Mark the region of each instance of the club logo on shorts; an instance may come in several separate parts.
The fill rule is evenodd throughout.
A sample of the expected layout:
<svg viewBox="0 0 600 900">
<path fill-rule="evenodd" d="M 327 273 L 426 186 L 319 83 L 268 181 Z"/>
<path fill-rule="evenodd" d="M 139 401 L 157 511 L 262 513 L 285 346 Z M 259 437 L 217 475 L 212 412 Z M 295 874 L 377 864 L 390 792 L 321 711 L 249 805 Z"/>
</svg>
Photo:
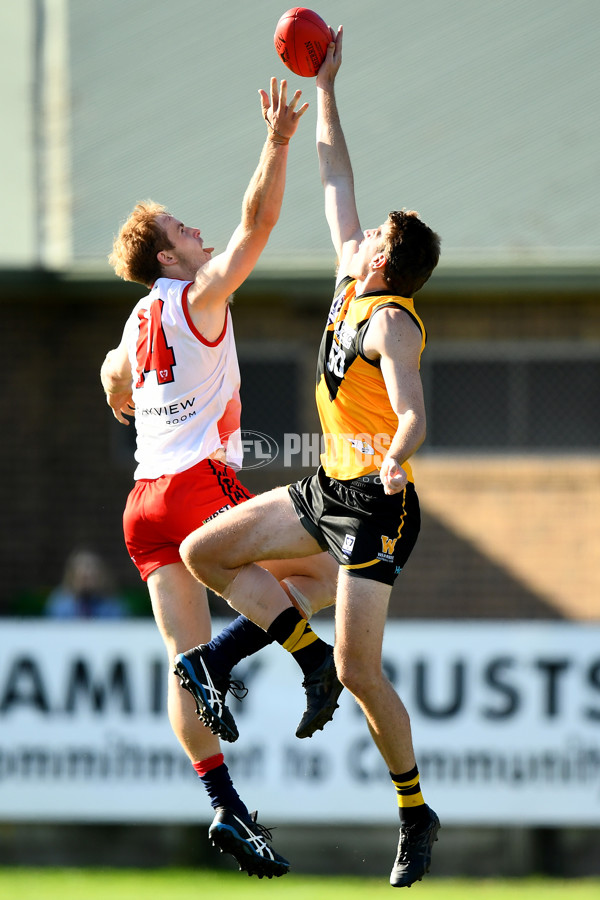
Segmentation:
<svg viewBox="0 0 600 900">
<path fill-rule="evenodd" d="M 378 559 L 389 562 L 394 562 L 394 554 L 395 548 L 398 538 L 390 538 L 381 534 L 382 550 L 378 555 Z"/>
<path fill-rule="evenodd" d="M 346 533 L 342 549 L 342 553 L 346 556 L 351 556 L 354 547 L 355 541 L 355 537 Z"/>
<path fill-rule="evenodd" d="M 382 545 L 382 552 L 387 553 L 385 554 L 393 555 L 398 538 L 391 539 L 391 538 L 381 535 Z"/>
</svg>

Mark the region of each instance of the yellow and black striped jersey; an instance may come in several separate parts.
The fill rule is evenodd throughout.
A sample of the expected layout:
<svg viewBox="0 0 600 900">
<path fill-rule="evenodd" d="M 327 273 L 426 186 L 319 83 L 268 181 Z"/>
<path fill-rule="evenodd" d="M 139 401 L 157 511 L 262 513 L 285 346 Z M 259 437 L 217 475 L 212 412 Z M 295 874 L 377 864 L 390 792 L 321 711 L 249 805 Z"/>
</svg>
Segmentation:
<svg viewBox="0 0 600 900">
<path fill-rule="evenodd" d="M 414 300 L 372 291 L 356 298 L 356 281 L 348 277 L 340 282 L 336 289 L 320 348 L 317 369 L 316 400 L 324 438 L 324 450 L 321 461 L 327 476 L 341 480 L 350 480 L 373 472 L 379 469 L 398 426 L 398 419 L 391 406 L 378 360 L 370 360 L 364 355 L 363 341 L 370 319 L 376 311 L 386 307 L 398 307 L 404 309 L 419 327 L 422 337 L 421 354 L 425 346 L 426 332 L 423 323 L 414 310 Z M 412 483 L 413 478 L 410 466 L 406 461 L 403 467 Z"/>
</svg>

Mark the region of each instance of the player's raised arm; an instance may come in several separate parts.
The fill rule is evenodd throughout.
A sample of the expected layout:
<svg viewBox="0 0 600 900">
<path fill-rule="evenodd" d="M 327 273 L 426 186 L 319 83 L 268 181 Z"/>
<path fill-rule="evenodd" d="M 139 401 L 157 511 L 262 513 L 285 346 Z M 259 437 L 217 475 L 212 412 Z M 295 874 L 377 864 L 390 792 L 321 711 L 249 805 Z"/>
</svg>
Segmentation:
<svg viewBox="0 0 600 900">
<path fill-rule="evenodd" d="M 285 186 L 289 139 L 295 134 L 299 120 L 309 106 L 305 103 L 297 109 L 302 92 L 297 90 L 289 103 L 287 99 L 287 83 L 284 78 L 279 85 L 277 78 L 271 78 L 270 97 L 264 90 L 260 91 L 262 114 L 267 126 L 267 136 L 258 165 L 253 175 L 243 198 L 241 220 L 224 252 L 216 256 L 199 269 L 193 286 L 187 296 L 191 305 L 208 305 L 225 301 L 243 282 L 253 269 L 279 217 Z"/>
<path fill-rule="evenodd" d="M 353 254 L 363 236 L 356 207 L 353 172 L 347 146 L 341 125 L 334 90 L 334 82 L 342 60 L 343 30 L 341 26 L 335 38 L 330 45 L 317 77 L 317 148 L 321 178 L 325 194 L 325 210 L 333 244 L 340 264 L 340 275 L 346 274 L 343 270 L 343 260 Z"/>
</svg>

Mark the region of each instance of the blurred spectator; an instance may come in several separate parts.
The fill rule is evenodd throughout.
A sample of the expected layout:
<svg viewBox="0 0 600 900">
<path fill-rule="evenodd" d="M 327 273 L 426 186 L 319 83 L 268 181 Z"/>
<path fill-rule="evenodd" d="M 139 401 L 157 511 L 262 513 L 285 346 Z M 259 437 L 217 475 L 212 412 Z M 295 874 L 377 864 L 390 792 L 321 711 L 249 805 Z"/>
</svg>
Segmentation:
<svg viewBox="0 0 600 900">
<path fill-rule="evenodd" d="M 74 552 L 67 558 L 61 584 L 50 593 L 47 600 L 45 612 L 47 616 L 55 618 L 100 618 L 107 619 L 122 618 L 128 614 L 126 603 L 115 591 L 110 573 L 102 558 L 95 552 L 83 548 Z"/>
</svg>

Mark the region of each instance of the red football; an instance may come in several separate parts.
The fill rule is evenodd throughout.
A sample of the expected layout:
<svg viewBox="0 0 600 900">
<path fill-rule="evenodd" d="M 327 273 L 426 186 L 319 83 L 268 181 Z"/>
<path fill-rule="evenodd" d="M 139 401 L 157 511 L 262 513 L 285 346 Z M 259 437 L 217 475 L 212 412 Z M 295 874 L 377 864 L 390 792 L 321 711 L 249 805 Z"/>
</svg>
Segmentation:
<svg viewBox="0 0 600 900">
<path fill-rule="evenodd" d="M 299 76 L 308 77 L 316 76 L 326 54 L 328 46 L 332 39 L 331 30 L 320 16 L 312 10 L 301 7 L 295 7 L 284 13 L 278 21 L 274 36 L 275 49 L 286 67 Z"/>
</svg>

